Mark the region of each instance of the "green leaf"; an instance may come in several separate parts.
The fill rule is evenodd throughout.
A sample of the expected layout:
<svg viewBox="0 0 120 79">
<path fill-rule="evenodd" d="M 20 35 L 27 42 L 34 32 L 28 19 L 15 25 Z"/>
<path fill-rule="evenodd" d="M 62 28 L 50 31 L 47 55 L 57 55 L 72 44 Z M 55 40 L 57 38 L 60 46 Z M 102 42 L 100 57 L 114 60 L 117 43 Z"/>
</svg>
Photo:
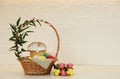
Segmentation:
<svg viewBox="0 0 120 79">
<path fill-rule="evenodd" d="M 26 36 L 28 36 L 28 33 L 25 33 Z"/>
<path fill-rule="evenodd" d="M 54 69 L 58 69 L 58 66 L 54 64 Z"/>
<path fill-rule="evenodd" d="M 21 42 L 22 41 L 21 36 L 19 36 L 16 42 L 16 44 L 20 44 L 18 45 L 23 46 Z"/>
<path fill-rule="evenodd" d="M 15 37 L 13 36 L 9 38 L 9 41 L 16 41 Z"/>
<path fill-rule="evenodd" d="M 20 52 L 17 53 L 18 55 L 22 53 Z"/>
<path fill-rule="evenodd" d="M 67 71 L 67 67 L 64 67 L 64 70 Z"/>
<path fill-rule="evenodd" d="M 16 37 L 16 33 L 12 30 L 12 33 L 14 37 Z"/>
<path fill-rule="evenodd" d="M 20 34 L 19 39 L 20 37 L 20 41 L 24 40 L 23 39 L 22 36 L 23 38 L 23 34 Z"/>
<path fill-rule="evenodd" d="M 20 32 L 21 32 L 31 27 L 27 27 L 25 28 L 20 30 Z"/>
<path fill-rule="evenodd" d="M 26 31 L 23 36 L 23 38 L 24 40 L 27 35 L 28 37 L 28 33 Z"/>
<path fill-rule="evenodd" d="M 15 25 L 9 24 L 14 32 L 16 32 L 16 28 Z"/>
<path fill-rule="evenodd" d="M 31 21 L 31 23 L 35 26 L 37 25 L 33 22 L 35 21 Z"/>
<path fill-rule="evenodd" d="M 17 49 L 14 48 L 10 49 L 10 51 L 17 51 L 15 50 Z"/>
<path fill-rule="evenodd" d="M 20 43 L 25 43 L 29 41 L 23 41 Z"/>
<path fill-rule="evenodd" d="M 36 23 L 37 21 L 40 26 L 41 26 L 41 24 L 38 18 L 36 21 Z"/>
<path fill-rule="evenodd" d="M 22 17 L 19 17 L 16 24 L 18 26 L 20 22 L 21 18 Z"/>
<path fill-rule="evenodd" d="M 35 32 L 33 31 L 25 31 L 28 33 Z"/>
<path fill-rule="evenodd" d="M 11 24 L 8 24 L 10 25 L 13 30 L 14 28 L 15 27 Z"/>
<path fill-rule="evenodd" d="M 20 32 L 22 27 L 22 25 L 19 25 L 18 28 L 18 32 Z"/>
<path fill-rule="evenodd" d="M 26 36 L 26 33 L 24 33 L 23 38 L 23 40 Z"/>
<path fill-rule="evenodd" d="M 16 39 L 11 37 L 9 40 L 10 41 L 16 41 Z"/>
<path fill-rule="evenodd" d="M 26 50 L 22 48 L 21 51 L 26 51 Z"/>
<path fill-rule="evenodd" d="M 30 26 L 34 26 L 33 23 L 29 23 Z"/>
<path fill-rule="evenodd" d="M 21 46 L 22 46 L 24 45 L 20 42 L 17 43 Z"/>
<path fill-rule="evenodd" d="M 27 19 L 24 23 L 24 24 L 28 26 L 29 22 Z"/>
<path fill-rule="evenodd" d="M 15 55 L 19 58 L 20 58 L 19 54 L 15 53 Z"/>
<path fill-rule="evenodd" d="M 16 48 L 16 46 L 12 46 L 10 49 Z"/>
</svg>

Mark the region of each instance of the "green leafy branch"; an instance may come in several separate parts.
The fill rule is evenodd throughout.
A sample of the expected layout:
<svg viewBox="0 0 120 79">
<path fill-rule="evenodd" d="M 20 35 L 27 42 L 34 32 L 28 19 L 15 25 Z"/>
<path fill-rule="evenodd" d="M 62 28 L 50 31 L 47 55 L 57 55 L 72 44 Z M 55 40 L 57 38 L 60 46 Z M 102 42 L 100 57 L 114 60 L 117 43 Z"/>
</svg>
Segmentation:
<svg viewBox="0 0 120 79">
<path fill-rule="evenodd" d="M 40 20 L 38 19 L 32 18 L 34 19 L 28 20 L 26 20 L 21 24 L 20 25 L 21 17 L 19 17 L 16 23 L 17 24 L 10 24 L 10 28 L 11 28 L 12 35 L 9 39 L 9 41 L 15 42 L 14 43 L 14 44 L 10 49 L 10 51 L 14 51 L 16 56 L 19 58 L 22 56 L 20 56 L 22 52 L 26 51 L 23 47 L 24 44 L 28 42 L 24 39 L 29 35 L 29 33 L 35 32 L 27 29 L 29 29 L 29 28 L 33 26 L 36 27 L 36 23 L 37 23 L 41 26 Z"/>
</svg>

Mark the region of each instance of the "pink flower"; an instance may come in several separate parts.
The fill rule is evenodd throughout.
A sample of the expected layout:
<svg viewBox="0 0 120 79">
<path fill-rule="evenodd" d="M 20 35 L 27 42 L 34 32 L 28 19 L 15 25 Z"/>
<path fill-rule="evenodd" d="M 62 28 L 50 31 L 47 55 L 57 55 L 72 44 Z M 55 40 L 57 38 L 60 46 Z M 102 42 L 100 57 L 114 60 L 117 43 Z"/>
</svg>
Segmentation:
<svg viewBox="0 0 120 79">
<path fill-rule="evenodd" d="M 72 63 L 68 63 L 67 66 L 67 68 L 73 68 L 73 64 Z"/>
<path fill-rule="evenodd" d="M 66 76 L 67 75 L 65 71 L 66 70 L 61 70 L 60 74 L 62 75 L 60 76 Z"/>
<path fill-rule="evenodd" d="M 65 67 L 65 63 L 59 63 L 58 66 L 61 70 L 62 69 Z"/>
</svg>

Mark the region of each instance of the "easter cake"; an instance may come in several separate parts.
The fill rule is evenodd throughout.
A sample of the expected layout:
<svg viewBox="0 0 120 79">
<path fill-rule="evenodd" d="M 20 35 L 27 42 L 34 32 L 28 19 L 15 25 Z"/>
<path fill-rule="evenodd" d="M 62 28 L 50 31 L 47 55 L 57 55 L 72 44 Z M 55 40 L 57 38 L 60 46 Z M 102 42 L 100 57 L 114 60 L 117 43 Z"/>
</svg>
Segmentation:
<svg viewBox="0 0 120 79">
<path fill-rule="evenodd" d="M 44 43 L 40 42 L 33 42 L 31 43 L 30 43 L 28 47 L 28 51 L 30 52 L 30 56 L 32 57 L 37 54 L 41 55 L 45 55 L 44 54 L 46 50 L 46 45 Z"/>
</svg>

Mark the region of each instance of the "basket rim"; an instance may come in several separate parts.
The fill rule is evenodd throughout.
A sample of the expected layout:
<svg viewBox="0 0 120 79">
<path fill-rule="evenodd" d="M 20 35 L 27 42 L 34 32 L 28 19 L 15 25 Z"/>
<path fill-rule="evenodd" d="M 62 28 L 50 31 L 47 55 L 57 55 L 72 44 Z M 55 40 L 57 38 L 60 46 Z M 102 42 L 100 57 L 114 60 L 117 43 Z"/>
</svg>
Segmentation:
<svg viewBox="0 0 120 79">
<path fill-rule="evenodd" d="M 24 59 L 26 58 L 24 57 L 16 59 L 20 62 L 26 62 L 24 61 L 29 62 L 35 62 L 33 61 L 28 59 Z M 53 61 L 57 61 L 59 59 L 56 57 L 51 60 Z M 45 59 L 48 60 L 50 59 Z"/>
</svg>

